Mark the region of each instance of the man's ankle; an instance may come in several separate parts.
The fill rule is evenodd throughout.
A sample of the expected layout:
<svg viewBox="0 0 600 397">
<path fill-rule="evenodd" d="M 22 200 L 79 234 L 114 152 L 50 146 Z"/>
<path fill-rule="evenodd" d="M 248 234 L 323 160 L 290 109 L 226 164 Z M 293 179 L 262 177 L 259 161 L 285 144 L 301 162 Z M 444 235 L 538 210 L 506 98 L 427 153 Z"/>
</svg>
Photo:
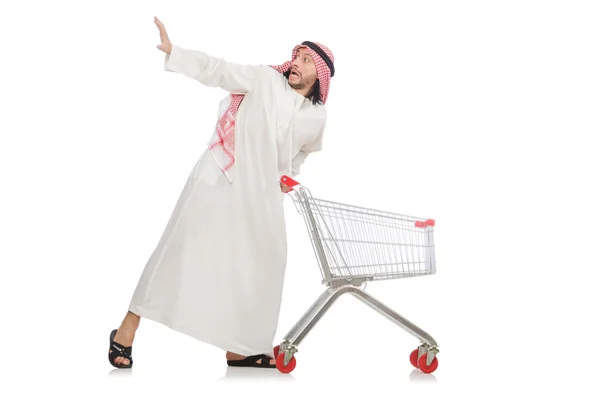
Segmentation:
<svg viewBox="0 0 600 397">
<path fill-rule="evenodd" d="M 131 329 L 132 327 L 135 331 L 139 325 L 140 321 L 140 317 L 130 312 L 129 311 L 123 320 L 121 326 L 124 328 Z"/>
</svg>

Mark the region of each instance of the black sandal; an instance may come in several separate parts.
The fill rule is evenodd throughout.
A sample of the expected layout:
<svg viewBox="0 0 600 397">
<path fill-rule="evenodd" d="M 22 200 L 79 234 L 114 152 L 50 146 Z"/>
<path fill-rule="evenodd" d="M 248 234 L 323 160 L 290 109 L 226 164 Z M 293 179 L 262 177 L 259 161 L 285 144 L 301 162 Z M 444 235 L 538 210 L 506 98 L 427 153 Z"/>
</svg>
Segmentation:
<svg viewBox="0 0 600 397">
<path fill-rule="evenodd" d="M 245 367 L 268 368 L 276 368 L 276 365 L 269 363 L 273 358 L 263 354 L 259 355 L 249 356 L 243 359 L 239 360 L 228 360 L 227 363 L 229 366 L 236 367 Z M 259 363 L 255 362 L 260 359 Z"/>
<path fill-rule="evenodd" d="M 114 338 L 117 332 L 116 329 L 111 332 L 110 337 L 109 356 L 109 360 L 112 365 L 117 368 L 124 369 L 131 368 L 133 364 L 132 355 L 132 346 L 126 347 L 114 341 Z M 117 357 L 121 357 L 129 360 L 129 365 L 119 364 L 115 363 L 114 361 Z"/>
</svg>

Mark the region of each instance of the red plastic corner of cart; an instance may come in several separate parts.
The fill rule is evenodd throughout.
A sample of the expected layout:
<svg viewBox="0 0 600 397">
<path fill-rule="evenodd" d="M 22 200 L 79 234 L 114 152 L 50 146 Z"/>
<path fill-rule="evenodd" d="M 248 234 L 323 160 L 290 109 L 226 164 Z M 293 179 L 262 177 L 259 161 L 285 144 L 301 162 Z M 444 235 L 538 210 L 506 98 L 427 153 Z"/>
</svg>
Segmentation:
<svg viewBox="0 0 600 397">
<path fill-rule="evenodd" d="M 283 175 L 281 178 L 281 182 L 287 186 L 291 188 L 292 187 L 299 185 L 299 182 L 296 181 L 290 177 L 286 175 Z"/>
<path fill-rule="evenodd" d="M 415 223 L 415 227 L 424 228 L 428 226 L 435 226 L 435 220 L 431 219 L 429 219 L 425 221 L 416 221 Z"/>
</svg>

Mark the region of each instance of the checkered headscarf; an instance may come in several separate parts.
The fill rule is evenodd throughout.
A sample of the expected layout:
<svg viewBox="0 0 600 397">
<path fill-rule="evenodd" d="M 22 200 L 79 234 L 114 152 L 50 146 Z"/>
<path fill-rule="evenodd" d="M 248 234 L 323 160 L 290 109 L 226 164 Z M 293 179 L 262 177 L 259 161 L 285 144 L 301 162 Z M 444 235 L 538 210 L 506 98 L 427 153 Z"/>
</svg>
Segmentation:
<svg viewBox="0 0 600 397">
<path fill-rule="evenodd" d="M 293 61 L 296 57 L 297 53 L 300 48 L 306 48 L 315 63 L 315 65 L 320 86 L 320 98 L 322 103 L 325 104 L 326 102 L 329 90 L 330 80 L 335 71 L 333 64 L 334 62 L 334 57 L 332 53 L 328 48 L 321 44 L 312 42 L 304 42 L 304 43 L 295 47 L 292 52 L 292 60 L 278 66 L 272 66 L 281 73 L 284 73 L 290 69 Z M 323 53 L 327 57 L 322 57 L 317 51 Z M 330 62 L 331 67 L 328 66 L 328 62 Z"/>
<path fill-rule="evenodd" d="M 233 182 L 233 166 L 235 162 L 235 137 L 234 130 L 237 111 L 244 97 L 242 94 L 232 94 L 229 107 L 218 121 L 215 132 L 209 144 L 209 148 L 219 166 L 230 182 Z M 280 65 L 271 67 L 281 73 L 285 73 L 290 69 L 299 49 L 305 47 L 315 63 L 320 91 L 320 99 L 323 104 L 326 103 L 329 91 L 330 81 L 335 72 L 333 63 L 334 59 L 332 52 L 325 46 L 319 43 L 305 41 L 302 44 L 295 46 L 292 52 L 292 60 Z"/>
</svg>

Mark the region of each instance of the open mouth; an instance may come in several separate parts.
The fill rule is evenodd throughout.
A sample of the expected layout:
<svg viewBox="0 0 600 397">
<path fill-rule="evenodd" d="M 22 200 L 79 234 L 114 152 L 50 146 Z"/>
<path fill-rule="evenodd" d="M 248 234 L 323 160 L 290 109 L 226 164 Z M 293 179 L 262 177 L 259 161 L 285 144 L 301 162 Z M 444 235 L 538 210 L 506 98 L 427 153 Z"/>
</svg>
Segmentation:
<svg viewBox="0 0 600 397">
<path fill-rule="evenodd" d="M 290 76 L 293 76 L 297 78 L 300 78 L 300 74 L 297 71 L 293 70 L 290 72 Z"/>
</svg>

